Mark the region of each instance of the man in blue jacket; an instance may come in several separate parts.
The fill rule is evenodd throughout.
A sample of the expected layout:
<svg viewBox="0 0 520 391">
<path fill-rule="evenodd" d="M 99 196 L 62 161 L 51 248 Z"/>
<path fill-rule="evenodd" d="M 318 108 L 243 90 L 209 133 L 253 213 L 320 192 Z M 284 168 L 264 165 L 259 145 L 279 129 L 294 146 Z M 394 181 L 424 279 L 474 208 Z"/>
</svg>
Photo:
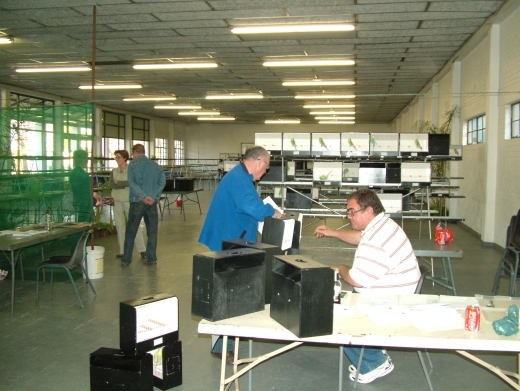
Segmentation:
<svg viewBox="0 0 520 391">
<path fill-rule="evenodd" d="M 129 202 L 130 200 L 130 206 L 125 237 L 124 254 L 121 263 L 122 267 L 128 267 L 132 260 L 132 255 L 135 238 L 141 219 L 144 218 L 147 235 L 146 257 L 142 257 L 146 265 L 155 265 L 157 261 L 156 251 L 157 245 L 158 221 L 158 216 L 157 205 L 166 182 L 165 176 L 161 167 L 154 161 L 146 157 L 144 145 L 140 144 L 135 144 L 132 149 L 132 156 L 134 160 L 128 165 L 128 182 L 130 189 Z"/>
<path fill-rule="evenodd" d="M 213 196 L 198 242 L 205 245 L 212 251 L 222 251 L 222 240 L 240 238 L 245 230 L 244 240 L 257 241 L 258 222 L 270 216 L 280 218 L 283 214 L 261 200 L 253 182 L 259 180 L 269 168 L 270 162 L 270 156 L 266 149 L 259 146 L 255 146 L 246 150 L 241 163 L 236 166 L 224 176 Z M 213 347 L 212 354 L 218 358 L 222 356 L 222 337 L 220 337 Z M 232 362 L 233 341 L 229 338 L 228 349 L 228 362 Z"/>
</svg>

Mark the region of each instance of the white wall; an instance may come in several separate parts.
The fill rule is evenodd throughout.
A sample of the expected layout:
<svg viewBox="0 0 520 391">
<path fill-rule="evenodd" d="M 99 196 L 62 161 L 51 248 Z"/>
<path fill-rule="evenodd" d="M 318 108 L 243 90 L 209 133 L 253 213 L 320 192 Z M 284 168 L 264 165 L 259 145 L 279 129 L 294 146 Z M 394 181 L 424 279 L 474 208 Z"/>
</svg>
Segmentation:
<svg viewBox="0 0 520 391">
<path fill-rule="evenodd" d="M 483 241 L 504 246 L 510 217 L 516 213 L 520 207 L 520 172 L 519 168 L 520 154 L 520 139 L 505 140 L 506 112 L 508 105 L 520 101 L 520 46 L 517 41 L 520 34 L 520 0 L 512 0 L 503 7 L 501 11 L 483 26 L 425 88 L 421 93 L 431 95 L 423 101 L 423 119 L 441 125 L 445 120 L 445 112 L 456 106 L 460 107 L 460 115 L 453 125 L 451 144 L 462 144 L 462 129 L 466 121 L 478 115 L 486 114 L 486 143 L 475 145 L 464 145 L 463 150 L 463 161 L 451 163 L 451 175 L 465 178 L 453 183 L 461 186 L 457 193 L 466 197 L 462 199 L 451 199 L 449 208 L 465 220 L 464 224 L 480 234 Z M 402 119 L 408 117 L 410 112 L 414 112 L 420 101 L 415 98 L 399 115 L 390 126 L 398 132 L 409 132 L 408 122 Z"/>
</svg>

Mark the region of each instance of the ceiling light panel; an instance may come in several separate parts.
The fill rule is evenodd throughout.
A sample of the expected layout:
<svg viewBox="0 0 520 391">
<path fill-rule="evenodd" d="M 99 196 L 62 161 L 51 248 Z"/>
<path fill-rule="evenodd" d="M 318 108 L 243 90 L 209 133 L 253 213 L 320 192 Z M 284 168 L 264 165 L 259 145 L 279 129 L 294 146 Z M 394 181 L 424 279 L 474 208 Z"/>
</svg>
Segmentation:
<svg viewBox="0 0 520 391">
<path fill-rule="evenodd" d="M 224 100 L 245 99 L 262 99 L 264 95 L 258 94 L 239 94 L 235 95 L 209 95 L 205 97 L 206 99 L 211 100 Z"/>
<path fill-rule="evenodd" d="M 40 73 L 63 72 L 80 72 L 91 71 L 91 68 L 86 66 L 79 66 L 75 67 L 51 67 L 17 68 L 16 67 L 15 72 L 20 73 Z"/>
<path fill-rule="evenodd" d="M 178 99 L 175 97 L 136 97 L 134 98 L 123 98 L 123 101 L 129 102 L 136 101 L 170 101 Z"/>
<path fill-rule="evenodd" d="M 296 33 L 321 32 L 343 32 L 352 31 L 356 28 L 351 24 L 316 24 L 298 25 L 282 25 L 260 26 L 240 27 L 232 28 L 231 32 L 238 35 L 249 34 L 263 34 Z"/>
<path fill-rule="evenodd" d="M 325 120 L 317 122 L 320 124 L 351 124 L 355 124 L 355 121 L 326 121 Z"/>
<path fill-rule="evenodd" d="M 122 84 L 110 85 L 106 84 L 108 85 L 96 85 L 95 84 L 94 89 L 98 90 L 99 89 L 139 89 L 143 87 L 139 84 Z M 92 85 L 86 85 L 82 86 L 79 86 L 79 89 L 84 89 L 89 90 L 87 89 L 92 89 Z"/>
<path fill-rule="evenodd" d="M 302 107 L 309 109 L 313 109 L 330 108 L 355 108 L 355 104 L 307 104 Z"/>
<path fill-rule="evenodd" d="M 216 111 L 192 111 L 182 112 L 182 111 L 177 113 L 180 115 L 220 115 L 220 112 Z"/>
<path fill-rule="evenodd" d="M 312 111 L 308 114 L 313 115 L 355 115 L 355 111 Z"/>
<path fill-rule="evenodd" d="M 328 116 L 316 116 L 315 119 L 318 120 L 335 120 L 333 119 L 342 120 L 355 120 L 355 117 L 349 116 L 337 116 L 339 117 L 333 116 L 334 117 Z"/>
<path fill-rule="evenodd" d="M 315 79 L 317 80 L 303 81 L 290 81 L 282 82 L 282 86 L 337 86 L 354 85 L 356 82 L 349 80 L 327 80 Z"/>
<path fill-rule="evenodd" d="M 194 110 L 201 109 L 201 106 L 199 105 L 157 105 L 153 107 L 156 109 L 167 109 L 186 110 Z"/>
<path fill-rule="evenodd" d="M 284 120 L 280 119 L 278 120 L 267 120 L 266 119 L 265 124 L 300 124 L 301 121 L 298 119 L 288 119 Z"/>
<path fill-rule="evenodd" d="M 325 95 L 297 95 L 293 98 L 298 99 L 352 99 L 356 97 L 355 95 L 327 95 L 323 94 Z"/>
<path fill-rule="evenodd" d="M 235 117 L 198 117 L 197 120 L 202 121 L 234 121 L 235 119 Z"/>
<path fill-rule="evenodd" d="M 295 60 L 293 61 L 267 61 L 263 63 L 263 66 L 270 67 L 308 67 L 331 66 L 348 66 L 355 65 L 355 61 L 351 60 L 303 60 L 299 61 Z"/>
<path fill-rule="evenodd" d="M 167 63 L 163 64 L 139 64 L 133 65 L 133 68 L 137 70 L 148 70 L 169 69 L 195 69 L 210 68 L 214 68 L 218 67 L 218 63 Z"/>
</svg>

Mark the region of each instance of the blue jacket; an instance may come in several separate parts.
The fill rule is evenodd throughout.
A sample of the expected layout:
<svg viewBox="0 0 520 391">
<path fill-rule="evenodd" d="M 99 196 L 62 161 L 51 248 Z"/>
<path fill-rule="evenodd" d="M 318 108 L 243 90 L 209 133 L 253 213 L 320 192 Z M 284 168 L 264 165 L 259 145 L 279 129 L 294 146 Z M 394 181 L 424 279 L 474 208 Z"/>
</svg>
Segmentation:
<svg viewBox="0 0 520 391">
<path fill-rule="evenodd" d="M 141 155 L 128 164 L 128 182 L 130 189 L 129 202 L 140 202 L 148 196 L 152 197 L 157 202 L 159 201 L 161 194 L 166 182 L 165 175 L 161 167 L 154 161 L 143 155 Z"/>
<path fill-rule="evenodd" d="M 225 175 L 216 190 L 210 205 L 198 242 L 205 245 L 212 251 L 222 251 L 222 240 L 238 239 L 244 230 L 246 231 L 245 240 L 256 241 L 257 237 L 258 222 L 263 221 L 266 217 L 274 215 L 275 211 L 271 205 L 265 205 L 259 197 L 253 182 L 253 176 L 247 172 L 246 166 L 242 163 L 235 167 Z"/>
</svg>

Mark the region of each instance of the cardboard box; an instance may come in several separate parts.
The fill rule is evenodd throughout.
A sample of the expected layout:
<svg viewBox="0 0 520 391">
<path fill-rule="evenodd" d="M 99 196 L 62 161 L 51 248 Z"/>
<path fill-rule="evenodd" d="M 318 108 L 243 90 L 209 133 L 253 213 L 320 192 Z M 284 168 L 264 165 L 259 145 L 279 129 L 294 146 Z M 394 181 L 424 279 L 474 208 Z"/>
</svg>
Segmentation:
<svg viewBox="0 0 520 391">
<path fill-rule="evenodd" d="M 90 354 L 90 387 L 91 391 L 153 391 L 154 386 L 153 379 L 153 359 L 151 355 L 146 353 L 138 354 L 134 356 L 126 356 L 122 350 L 103 347 Z"/>
<path fill-rule="evenodd" d="M 334 271 L 328 266 L 316 262 L 309 258 L 298 255 L 288 255 L 273 257 L 272 280 L 272 295 L 270 309 L 270 316 L 279 323 L 300 338 L 331 334 L 333 329 Z"/>
<path fill-rule="evenodd" d="M 265 306 L 265 255 L 263 251 L 250 248 L 242 248 L 230 250 L 195 254 L 193 258 L 192 291 L 192 314 L 211 321 L 216 321 L 263 310 Z"/>
<path fill-rule="evenodd" d="M 120 349 L 130 356 L 147 352 L 158 347 L 163 346 L 167 343 L 173 342 L 179 340 L 179 333 L 178 298 L 172 295 L 164 293 L 158 294 L 120 302 Z"/>
<path fill-rule="evenodd" d="M 265 259 L 266 270 L 265 277 L 265 304 L 269 304 L 271 299 L 271 275 L 270 271 L 272 268 L 272 260 L 274 255 L 282 255 L 283 253 L 279 246 L 258 242 L 254 242 L 243 239 L 231 239 L 229 240 L 224 240 L 222 243 L 222 250 L 230 250 L 242 248 L 250 248 L 263 251 L 265 255 L 264 259 Z"/>
</svg>

